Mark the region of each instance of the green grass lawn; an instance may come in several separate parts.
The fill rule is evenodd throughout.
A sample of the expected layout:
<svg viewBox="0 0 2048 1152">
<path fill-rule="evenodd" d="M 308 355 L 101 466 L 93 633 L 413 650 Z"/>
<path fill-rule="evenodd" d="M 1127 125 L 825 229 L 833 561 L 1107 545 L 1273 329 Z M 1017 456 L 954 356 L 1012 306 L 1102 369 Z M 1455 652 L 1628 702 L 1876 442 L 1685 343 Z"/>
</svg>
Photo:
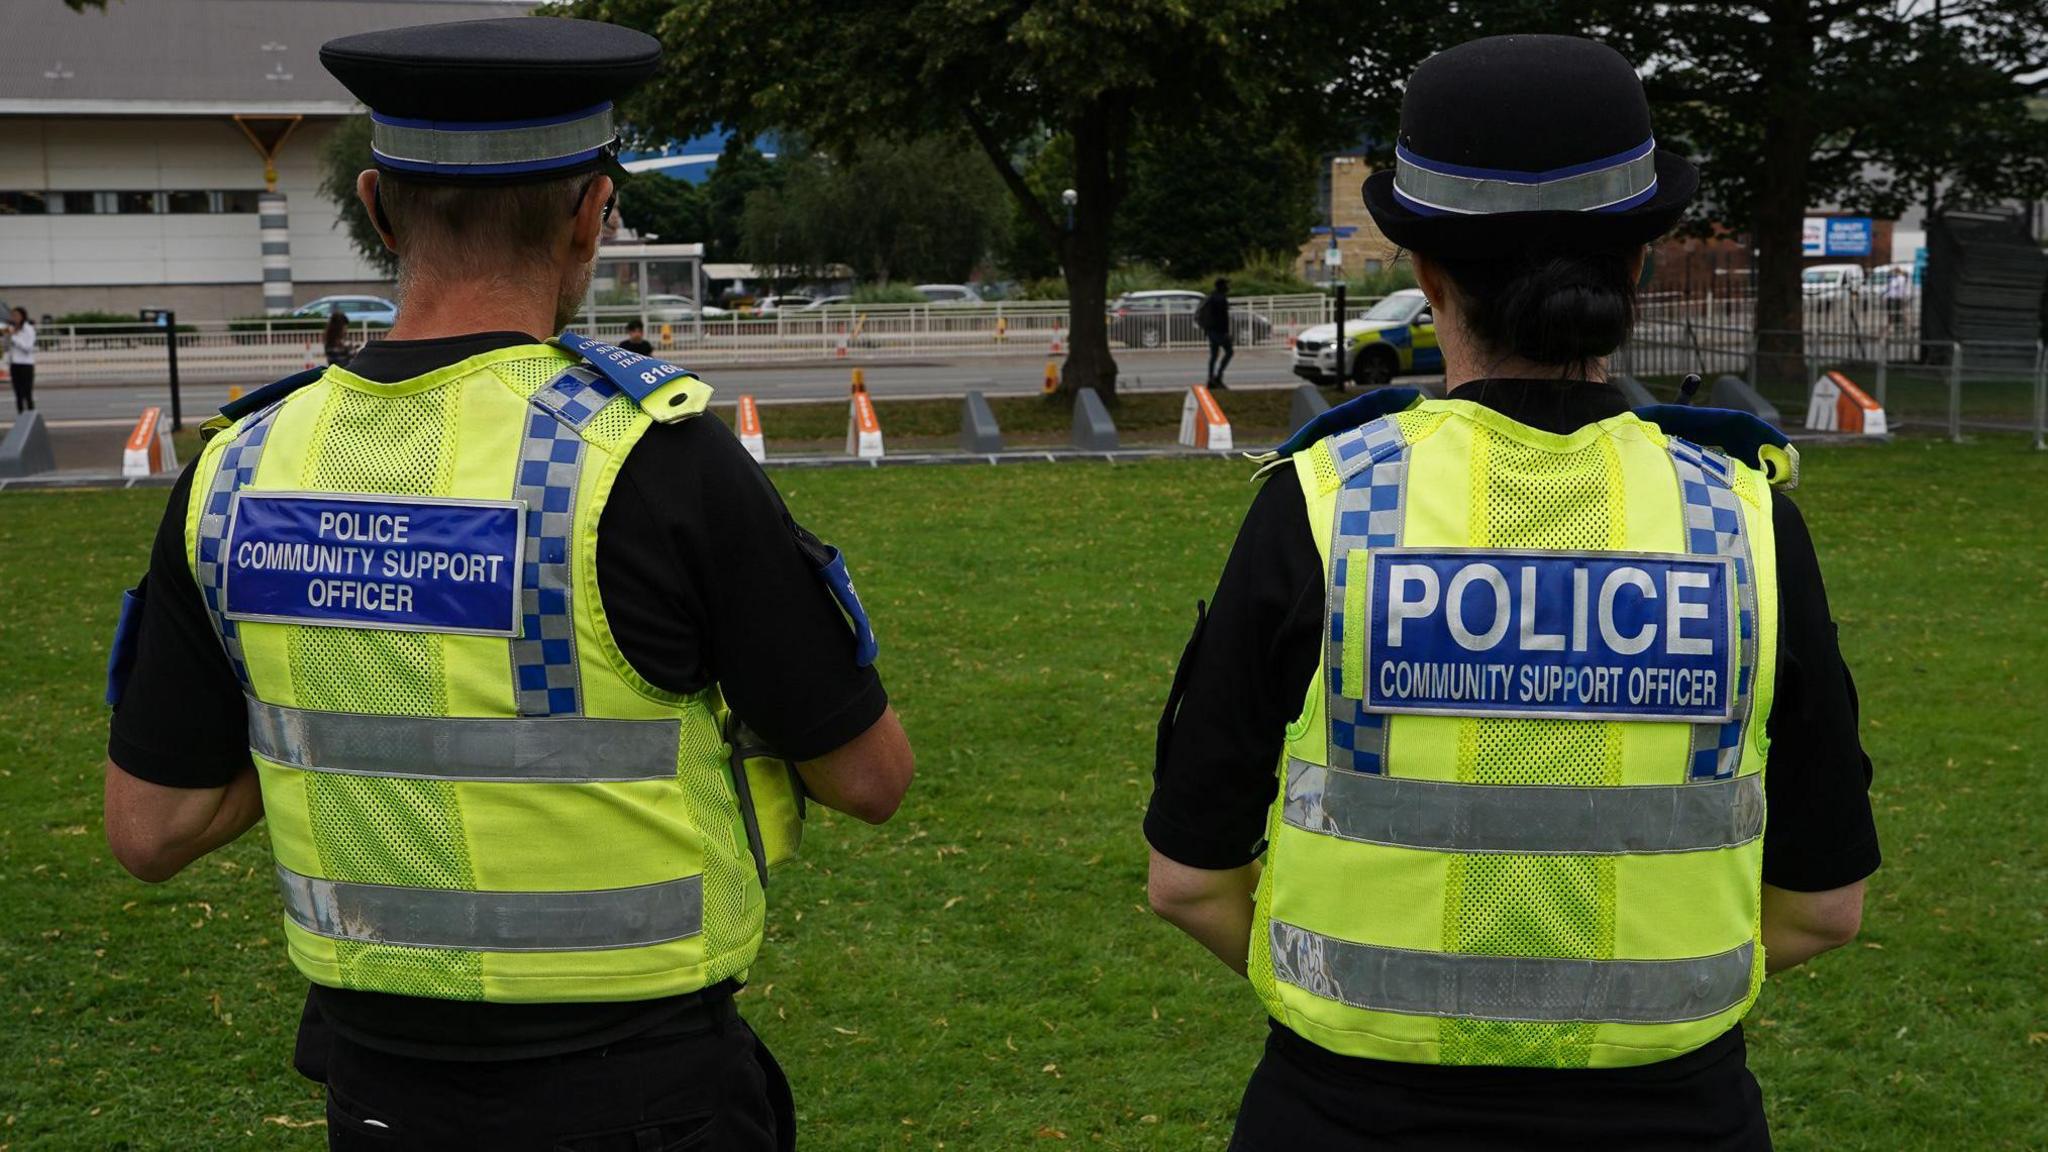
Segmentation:
<svg viewBox="0 0 2048 1152">
<path fill-rule="evenodd" d="M 1144 908 L 1141 833 L 1157 711 L 1199 597 L 1208 595 L 1250 491 L 1241 461 L 1174 461 L 780 473 L 777 479 L 801 519 L 847 550 L 883 637 L 883 673 L 920 753 L 920 776 L 899 817 L 881 830 L 820 813 L 798 861 L 771 888 L 770 939 L 742 1005 L 794 1078 L 807 1149 L 1221 1148 L 1265 1029 L 1251 990 Z M 2048 459 L 2005 437 L 1958 447 L 1924 441 L 1810 450 L 1802 499 L 1827 569 L 1844 648 L 1859 678 L 1885 854 L 1859 942 L 1769 982 L 1748 1030 L 1781 1149 L 2039 1149 L 2048 1146 L 2048 879 L 2041 829 L 2048 812 Z M 303 984 L 284 959 L 261 832 L 157 888 L 130 881 L 107 857 L 99 819 L 102 659 L 120 588 L 142 569 L 162 492 L 0 495 L 0 1150 L 324 1146 L 319 1093 L 288 1068 Z"/>
</svg>

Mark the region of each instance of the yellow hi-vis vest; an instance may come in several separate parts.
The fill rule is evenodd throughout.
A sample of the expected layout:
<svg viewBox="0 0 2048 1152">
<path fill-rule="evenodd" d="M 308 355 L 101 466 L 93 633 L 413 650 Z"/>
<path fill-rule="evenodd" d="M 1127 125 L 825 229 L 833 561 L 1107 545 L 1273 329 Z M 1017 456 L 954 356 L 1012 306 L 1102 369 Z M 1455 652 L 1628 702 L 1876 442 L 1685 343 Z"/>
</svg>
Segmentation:
<svg viewBox="0 0 2048 1152">
<path fill-rule="evenodd" d="M 1778 641 L 1769 485 L 1761 473 L 1626 414 L 1556 436 L 1466 401 L 1426 401 L 1317 442 L 1292 457 L 1327 575 L 1326 649 L 1299 718 L 1288 728 L 1250 945 L 1250 979 L 1273 1017 L 1303 1037 L 1339 1054 L 1418 1063 L 1598 1068 L 1652 1063 L 1698 1048 L 1738 1022 L 1763 981 L 1760 898 L 1766 735 Z"/>
<path fill-rule="evenodd" d="M 671 366 L 568 336 L 590 363 L 555 342 L 496 350 L 399 384 L 376 383 L 338 368 L 229 426 L 206 444 L 193 480 L 186 544 L 197 583 L 247 697 L 251 753 L 258 769 L 293 964 L 316 984 L 418 996 L 510 1002 L 602 1001 L 662 997 L 744 976 L 763 938 L 763 877 L 749 843 L 756 822 L 737 794 L 717 687 L 681 696 L 650 685 L 624 660 L 608 623 L 595 568 L 598 521 L 622 464 L 657 412 L 665 423 L 703 413 L 711 389 Z M 764 821 L 785 840 L 796 802 L 785 777 Z M 776 783 L 754 775 L 756 801 Z"/>
</svg>

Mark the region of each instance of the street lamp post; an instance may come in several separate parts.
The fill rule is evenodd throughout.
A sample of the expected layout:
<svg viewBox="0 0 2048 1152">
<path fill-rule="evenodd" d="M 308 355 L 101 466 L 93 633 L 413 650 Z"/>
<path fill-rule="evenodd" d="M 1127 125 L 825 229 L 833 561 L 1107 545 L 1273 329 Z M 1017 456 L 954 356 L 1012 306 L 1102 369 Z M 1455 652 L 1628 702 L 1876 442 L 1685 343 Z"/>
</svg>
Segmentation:
<svg viewBox="0 0 2048 1152">
<path fill-rule="evenodd" d="M 1074 209 L 1078 199 L 1078 194 L 1073 188 L 1067 188 L 1061 194 L 1061 200 L 1066 209 L 1066 231 L 1071 234 L 1074 228 Z"/>
</svg>

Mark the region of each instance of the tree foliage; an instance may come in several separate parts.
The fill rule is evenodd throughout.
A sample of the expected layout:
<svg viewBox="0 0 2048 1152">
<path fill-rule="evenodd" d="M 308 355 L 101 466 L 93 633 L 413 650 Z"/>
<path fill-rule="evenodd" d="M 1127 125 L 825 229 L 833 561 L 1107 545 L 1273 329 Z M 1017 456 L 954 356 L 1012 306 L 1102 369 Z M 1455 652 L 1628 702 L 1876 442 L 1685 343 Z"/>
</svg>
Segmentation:
<svg viewBox="0 0 2048 1152">
<path fill-rule="evenodd" d="M 682 136 L 722 125 L 746 132 L 798 130 L 835 157 L 848 158 L 866 141 L 967 133 L 1048 245 L 1057 250 L 1069 285 L 1071 344 L 1065 382 L 1112 391 L 1116 380 L 1103 313 L 1115 214 L 1131 190 L 1132 140 L 1137 125 L 1193 125 L 1225 117 L 1260 120 L 1273 133 L 1309 136 L 1338 124 L 1329 116 L 1333 99 L 1342 100 L 1347 50 L 1392 4 L 1307 0 L 1285 5 L 1266 0 L 1122 0 L 874 0 L 858 5 L 821 6 L 801 0 L 573 0 L 573 13 L 638 27 L 662 37 L 668 53 L 664 74 L 631 104 L 635 118 Z M 1072 166 L 1060 184 L 1079 193 L 1072 230 L 1047 206 L 1014 162 L 1024 143 L 1061 131 L 1072 140 Z"/>
<path fill-rule="evenodd" d="M 844 162 L 806 149 L 786 149 L 777 159 L 782 171 L 779 185 L 761 189 L 748 196 L 741 231 L 740 255 L 754 263 L 815 273 L 829 265 L 844 264 L 862 279 L 964 281 L 986 254 L 1001 214 L 1004 193 L 984 160 L 956 139 L 924 137 L 903 144 L 880 140 L 860 144 Z"/>
<path fill-rule="evenodd" d="M 360 172 L 371 165 L 371 124 L 367 115 L 357 114 L 342 119 L 321 147 L 319 191 L 337 210 L 339 226 L 345 230 L 352 246 L 360 257 L 388 276 L 397 274 L 397 257 L 383 242 L 368 214 L 356 195 L 356 181 Z"/>
<path fill-rule="evenodd" d="M 627 176 L 620 184 L 618 210 L 623 224 L 643 236 L 670 242 L 699 242 L 705 237 L 707 226 L 707 196 L 703 187 L 659 172 L 642 172 Z"/>
<path fill-rule="evenodd" d="M 1130 193 L 1119 217 L 1115 234 L 1117 254 L 1159 265 L 1176 278 L 1197 277 L 1239 269 L 1263 254 L 1286 253 L 1290 260 L 1315 221 L 1316 155 L 1293 138 L 1268 136 L 1255 121 L 1224 119 L 1209 124 L 1160 130 L 1141 127 L 1132 147 Z"/>
</svg>

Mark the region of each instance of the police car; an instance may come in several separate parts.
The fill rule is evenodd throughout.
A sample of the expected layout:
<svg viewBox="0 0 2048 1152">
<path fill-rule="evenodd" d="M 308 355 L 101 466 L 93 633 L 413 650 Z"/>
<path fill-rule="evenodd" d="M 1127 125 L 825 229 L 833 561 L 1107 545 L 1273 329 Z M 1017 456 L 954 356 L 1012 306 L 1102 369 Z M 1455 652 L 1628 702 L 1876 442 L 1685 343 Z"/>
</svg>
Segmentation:
<svg viewBox="0 0 2048 1152">
<path fill-rule="evenodd" d="M 1293 346 L 1293 372 L 1298 376 L 1327 387 L 1347 380 L 1362 386 L 1382 385 L 1398 374 L 1441 372 L 1443 363 L 1428 302 L 1420 289 L 1405 289 L 1385 297 L 1360 316 L 1346 320 L 1344 331 L 1347 348 L 1341 366 L 1336 353 L 1336 324 L 1317 325 L 1299 333 Z"/>
</svg>

